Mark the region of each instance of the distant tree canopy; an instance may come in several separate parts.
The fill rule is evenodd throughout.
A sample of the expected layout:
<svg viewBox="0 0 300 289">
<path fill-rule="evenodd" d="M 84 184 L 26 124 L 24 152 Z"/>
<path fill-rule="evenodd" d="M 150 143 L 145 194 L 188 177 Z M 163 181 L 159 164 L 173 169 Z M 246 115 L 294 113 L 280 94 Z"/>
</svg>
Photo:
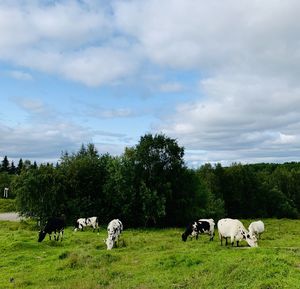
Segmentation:
<svg viewBox="0 0 300 289">
<path fill-rule="evenodd" d="M 12 174 L 12 166 L 6 157 L 1 164 L 0 181 L 0 189 L 9 186 L 16 196 L 17 207 L 21 214 L 35 217 L 43 220 L 47 217 L 64 214 L 69 222 L 73 223 L 76 218 L 97 215 L 102 223 L 107 223 L 114 218 L 121 218 L 127 227 L 150 226 L 179 226 L 186 225 L 189 221 L 199 218 L 213 218 L 217 219 L 225 216 L 237 218 L 280 217 L 299 218 L 300 206 L 300 163 L 243 165 L 235 163 L 228 167 L 223 167 L 219 164 L 215 165 L 206 164 L 196 169 L 189 169 L 184 162 L 184 148 L 179 146 L 176 140 L 161 134 L 153 135 L 147 134 L 142 137 L 137 145 L 126 149 L 123 155 L 116 157 L 106 154 L 100 155 L 93 144 L 82 145 L 78 152 L 70 154 L 66 152 L 62 154 L 60 162 L 55 166 L 51 164 L 43 164 L 39 165 L 20 159 L 19 163 Z"/>
</svg>

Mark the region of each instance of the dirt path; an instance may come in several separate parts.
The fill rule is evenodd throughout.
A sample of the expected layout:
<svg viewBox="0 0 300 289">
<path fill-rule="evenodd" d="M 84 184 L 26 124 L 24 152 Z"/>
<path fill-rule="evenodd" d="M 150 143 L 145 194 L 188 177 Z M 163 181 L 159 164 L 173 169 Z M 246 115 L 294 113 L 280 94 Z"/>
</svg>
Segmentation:
<svg viewBox="0 0 300 289">
<path fill-rule="evenodd" d="M 20 221 L 21 219 L 21 218 L 18 213 L 14 212 L 9 212 L 5 213 L 0 213 L 0 221 Z"/>
</svg>

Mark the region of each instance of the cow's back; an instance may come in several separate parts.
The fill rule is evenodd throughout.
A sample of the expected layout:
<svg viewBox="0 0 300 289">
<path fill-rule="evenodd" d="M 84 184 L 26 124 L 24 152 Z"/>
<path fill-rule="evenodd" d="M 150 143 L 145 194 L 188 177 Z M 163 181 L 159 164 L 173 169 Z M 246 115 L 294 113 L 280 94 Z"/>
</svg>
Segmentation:
<svg viewBox="0 0 300 289">
<path fill-rule="evenodd" d="M 217 225 L 219 233 L 220 234 L 224 237 L 226 237 L 237 236 L 238 234 L 239 228 L 243 227 L 242 223 L 238 220 L 234 219 L 226 218 L 218 221 Z"/>
</svg>

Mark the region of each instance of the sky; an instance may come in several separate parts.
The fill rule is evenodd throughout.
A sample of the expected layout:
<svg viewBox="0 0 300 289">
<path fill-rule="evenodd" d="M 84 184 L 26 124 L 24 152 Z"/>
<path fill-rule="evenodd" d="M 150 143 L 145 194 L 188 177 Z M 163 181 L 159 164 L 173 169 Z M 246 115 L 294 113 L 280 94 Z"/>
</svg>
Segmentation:
<svg viewBox="0 0 300 289">
<path fill-rule="evenodd" d="M 121 155 L 126 147 L 136 146 L 142 135 L 162 133 L 174 139 L 185 148 L 184 160 L 188 166 L 197 167 L 205 163 L 219 163 L 226 165 L 237 162 L 246 163 L 300 161 L 300 2 L 296 0 L 255 0 L 251 1 L 231 0 L 110 0 L 58 0 L 0 0 L 0 159 L 6 155 L 10 160 L 27 159 L 39 162 L 56 162 L 61 156 L 62 151 L 77 152 L 82 144 L 94 143 L 100 154 Z"/>
</svg>

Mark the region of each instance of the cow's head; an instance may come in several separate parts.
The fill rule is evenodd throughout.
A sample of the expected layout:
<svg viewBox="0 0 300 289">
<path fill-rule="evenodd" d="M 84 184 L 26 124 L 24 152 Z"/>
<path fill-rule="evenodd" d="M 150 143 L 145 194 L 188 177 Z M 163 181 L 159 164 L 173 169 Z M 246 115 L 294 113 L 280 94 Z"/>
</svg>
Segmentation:
<svg viewBox="0 0 300 289">
<path fill-rule="evenodd" d="M 257 241 L 257 239 L 255 235 L 250 235 L 250 233 L 246 231 L 242 230 L 241 231 L 242 236 L 243 234 L 243 239 L 247 242 L 250 247 L 256 247 L 258 246 Z"/>
<path fill-rule="evenodd" d="M 194 224 L 189 224 L 186 228 L 185 232 L 182 234 L 182 241 L 186 242 L 185 241 L 187 240 L 188 236 L 192 234 L 194 232 L 193 228 L 194 230 Z"/>
<path fill-rule="evenodd" d="M 44 241 L 42 240 L 45 238 L 46 234 L 46 232 L 42 230 L 39 232 L 39 235 L 38 242 Z"/>
<path fill-rule="evenodd" d="M 182 241 L 184 241 L 184 243 L 187 239 L 188 235 L 185 233 L 183 233 L 182 236 Z"/>
<path fill-rule="evenodd" d="M 114 240 L 111 238 L 109 237 L 105 240 L 104 241 L 107 246 L 107 250 L 111 250 L 113 248 L 114 244 Z"/>
</svg>

